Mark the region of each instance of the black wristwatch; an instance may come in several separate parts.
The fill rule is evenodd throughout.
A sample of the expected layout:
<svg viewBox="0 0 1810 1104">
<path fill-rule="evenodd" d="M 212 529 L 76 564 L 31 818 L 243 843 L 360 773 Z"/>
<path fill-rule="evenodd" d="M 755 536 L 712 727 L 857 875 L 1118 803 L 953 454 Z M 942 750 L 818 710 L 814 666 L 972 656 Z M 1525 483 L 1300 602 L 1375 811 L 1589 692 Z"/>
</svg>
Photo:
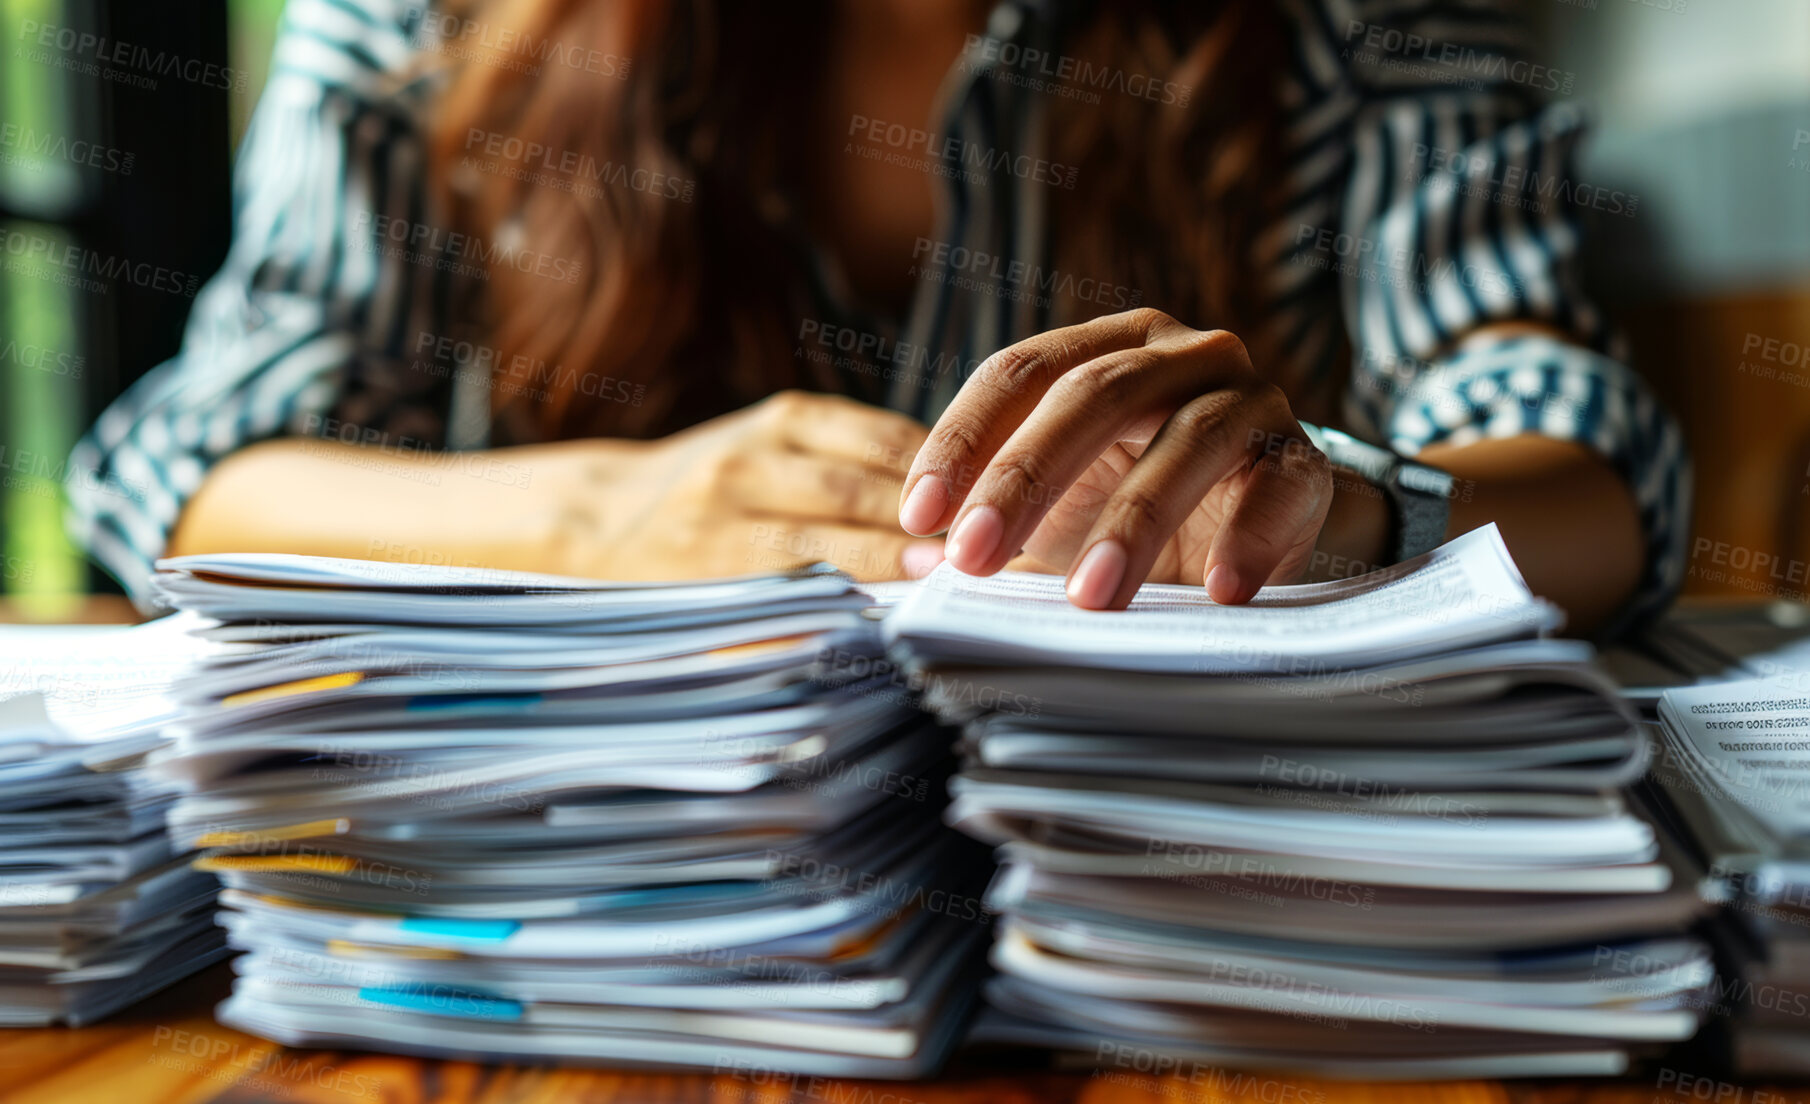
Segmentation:
<svg viewBox="0 0 1810 1104">
<path fill-rule="evenodd" d="M 1449 473 L 1411 460 L 1337 430 L 1303 424 L 1311 440 L 1334 464 L 1357 472 L 1380 490 L 1391 505 L 1391 551 L 1396 563 L 1428 552 L 1444 542 L 1455 480 Z"/>
</svg>

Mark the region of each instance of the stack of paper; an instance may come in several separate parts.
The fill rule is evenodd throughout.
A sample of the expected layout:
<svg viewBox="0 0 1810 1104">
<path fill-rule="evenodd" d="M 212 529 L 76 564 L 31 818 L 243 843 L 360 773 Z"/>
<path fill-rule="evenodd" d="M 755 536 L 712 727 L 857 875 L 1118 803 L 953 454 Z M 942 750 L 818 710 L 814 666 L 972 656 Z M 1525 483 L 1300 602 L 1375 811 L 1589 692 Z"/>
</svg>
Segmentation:
<svg viewBox="0 0 1810 1104">
<path fill-rule="evenodd" d="M 1722 682 L 1734 682 L 1794 675 L 1803 678 L 1810 669 L 1810 605 L 1781 600 L 1763 604 L 1737 601 L 1718 604 L 1697 604 L 1668 611 L 1664 617 L 1601 654 L 1601 664 L 1621 688 L 1622 697 L 1639 708 L 1647 720 L 1656 719 L 1658 703 L 1665 690 Z"/>
<path fill-rule="evenodd" d="M 1810 694 L 1802 674 L 1667 690 L 1658 706 L 1662 739 L 1652 775 L 1708 861 L 1710 879 L 1723 906 L 1724 973 L 1716 985 L 1717 1006 L 1731 1016 L 1734 1066 L 1743 1074 L 1801 1076 L 1810 1072 Z"/>
<path fill-rule="evenodd" d="M 941 568 L 889 615 L 885 632 L 939 714 L 964 727 L 966 756 L 948 816 L 962 830 L 1001 847 L 989 904 L 1005 914 L 992 953 L 999 971 L 975 1039 L 1078 1051 L 1086 1059 L 1150 1051 L 1201 1064 L 1278 1066 L 1336 1075 L 1403 1077 L 1613 1073 L 1626 1067 L 1632 1047 L 1689 1037 L 1700 1022 L 1699 992 L 1713 973 L 1706 948 L 1682 932 L 1703 909 L 1693 875 L 1622 789 L 1641 775 L 1647 748 L 1583 645 L 1542 638 L 1557 613 L 1529 593 L 1492 526 L 1403 565 L 1350 581 L 1265 589 L 1249 607 L 1215 607 L 1198 588 L 1145 586 L 1127 613 L 1089 613 L 1066 604 L 1060 579 L 1020 575 L 978 580 Z"/>
<path fill-rule="evenodd" d="M 173 787 L 149 778 L 142 766 L 146 752 L 160 741 L 159 724 L 168 715 L 166 658 L 194 650 L 165 625 L 134 629 L 0 629 L 6 697 L 0 701 L 0 1025 L 84 1024 L 99 1019 L 226 955 L 212 916 L 216 886 L 213 876 L 192 870 L 164 831 L 164 816 L 174 797 Z"/>
<path fill-rule="evenodd" d="M 686 585 L 627 585 L 519 574 L 244 554 L 165 560 L 157 582 L 171 603 L 214 619 L 203 635 L 225 648 L 179 683 L 184 715 L 158 769 L 185 788 L 170 825 L 225 881 L 223 922 L 244 956 L 223 1021 L 286 1042 L 502 1057 L 543 1056 L 632 1066 L 748 1066 L 815 1074 L 906 1077 L 932 1069 L 957 1033 L 983 929 L 975 924 L 985 856 L 940 823 L 951 743 L 888 673 L 869 599 L 829 569 Z"/>
</svg>

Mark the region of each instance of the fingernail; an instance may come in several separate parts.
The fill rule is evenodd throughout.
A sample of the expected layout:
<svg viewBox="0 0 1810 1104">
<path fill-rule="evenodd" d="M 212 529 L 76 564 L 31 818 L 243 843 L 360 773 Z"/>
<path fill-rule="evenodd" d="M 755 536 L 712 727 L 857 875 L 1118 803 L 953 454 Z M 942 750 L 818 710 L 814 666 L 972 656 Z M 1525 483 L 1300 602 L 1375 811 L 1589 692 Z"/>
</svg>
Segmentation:
<svg viewBox="0 0 1810 1104">
<path fill-rule="evenodd" d="M 1127 563 L 1127 552 L 1117 540 L 1106 539 L 1092 546 L 1071 574 L 1067 587 L 1067 595 L 1073 604 L 1082 608 L 1098 610 L 1108 608 L 1124 577 Z"/>
<path fill-rule="evenodd" d="M 1244 599 L 1243 584 L 1235 570 L 1223 563 L 1215 566 L 1207 575 L 1205 585 L 1209 596 L 1215 603 L 1228 605 L 1237 604 Z"/>
<path fill-rule="evenodd" d="M 917 579 L 926 576 L 945 559 L 942 542 L 925 541 L 912 543 L 906 546 L 901 555 L 901 565 L 906 577 L 910 579 Z"/>
<path fill-rule="evenodd" d="M 949 537 L 945 551 L 947 559 L 959 569 L 970 574 L 978 573 L 995 553 L 1004 532 L 1003 516 L 998 509 L 989 505 L 983 505 L 971 510 L 959 521 Z"/>
<path fill-rule="evenodd" d="M 901 527 L 907 532 L 916 535 L 927 535 L 936 531 L 936 526 L 948 504 L 947 488 L 942 480 L 934 474 L 926 474 L 917 481 L 901 507 L 899 515 Z"/>
</svg>

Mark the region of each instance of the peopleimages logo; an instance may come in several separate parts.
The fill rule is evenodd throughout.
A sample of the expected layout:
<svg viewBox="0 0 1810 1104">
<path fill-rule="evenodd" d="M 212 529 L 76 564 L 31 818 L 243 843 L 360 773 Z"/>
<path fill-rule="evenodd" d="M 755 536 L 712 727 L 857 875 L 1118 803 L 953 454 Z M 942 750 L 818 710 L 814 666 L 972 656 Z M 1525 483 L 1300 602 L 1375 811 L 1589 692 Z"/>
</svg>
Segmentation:
<svg viewBox="0 0 1810 1104">
<path fill-rule="evenodd" d="M 1016 288 L 1027 293 L 1040 293 L 1043 302 L 1056 295 L 1121 311 L 1142 306 L 1143 294 L 1141 290 L 1041 266 L 952 243 L 918 238 L 911 255 L 915 265 L 924 265 L 926 272 L 951 272 L 970 280 L 993 281 L 978 290 Z"/>
<path fill-rule="evenodd" d="M 566 43 L 550 37 L 541 37 L 510 26 L 495 26 L 479 19 L 465 18 L 431 9 L 423 10 L 414 41 L 416 49 L 430 50 L 453 58 L 487 63 L 531 76 L 539 75 L 544 65 L 550 62 L 564 67 L 614 79 L 627 80 L 631 71 L 631 59 L 583 45 Z"/>
<path fill-rule="evenodd" d="M 91 142 L 48 133 L 41 133 L 15 123 L 0 123 L 0 160 L 10 163 L 27 163 L 26 158 L 42 161 L 57 160 L 127 176 L 131 175 L 135 161 L 134 154 Z"/>
<path fill-rule="evenodd" d="M 83 290 L 105 293 L 113 285 L 126 285 L 192 299 L 201 285 L 200 277 L 162 266 L 82 248 L 63 241 L 14 228 L 0 233 L 0 262 L 10 271 L 23 275 L 32 275 Z"/>
<path fill-rule="evenodd" d="M 602 198 L 605 192 L 593 185 L 604 184 L 688 203 L 694 200 L 696 181 L 656 170 L 634 167 L 608 160 L 601 162 L 579 151 L 552 147 L 501 132 L 470 127 L 464 147 L 469 154 L 461 163 L 479 171 L 567 191 L 588 198 Z M 493 159 L 483 164 L 469 155 L 474 149 Z"/>
<path fill-rule="evenodd" d="M 21 344 L 15 340 L 9 339 L 0 344 L 0 363 L 9 363 L 74 379 L 80 379 L 85 365 L 85 357 L 33 344 Z"/>
<path fill-rule="evenodd" d="M 1331 228 L 1299 223 L 1294 240 L 1296 250 L 1291 263 L 1327 270 L 1339 275 L 1404 289 L 1425 289 L 1434 281 L 1454 280 L 1466 287 L 1496 296 L 1507 296 L 1516 292 L 1519 281 L 1497 268 L 1437 256 L 1402 245 L 1386 247 L 1376 240 Z"/>
<path fill-rule="evenodd" d="M 1370 54 L 1356 53 L 1356 61 L 1395 70 L 1418 71 L 1423 64 L 1431 72 L 1458 75 L 1472 82 L 1471 87 L 1479 87 L 1482 80 L 1504 80 L 1531 88 L 1570 95 L 1576 82 L 1574 73 L 1458 43 L 1439 41 L 1386 24 L 1353 19 L 1348 22 L 1344 36 L 1347 56 L 1358 50 L 1370 50 Z"/>
<path fill-rule="evenodd" d="M 1444 174 L 1449 183 L 1467 197 L 1485 198 L 1502 205 L 1528 209 L 1544 214 L 1551 201 L 1579 206 L 1614 215 L 1633 216 L 1639 211 L 1640 198 L 1637 194 L 1576 181 L 1562 175 L 1510 163 L 1490 155 L 1417 143 L 1407 171 L 1415 174 L 1423 164 L 1428 171 Z"/>
<path fill-rule="evenodd" d="M 249 87 L 248 72 L 196 58 L 186 57 L 73 28 L 22 19 L 18 39 L 29 46 L 15 47 L 14 56 L 145 89 L 156 90 L 158 77 L 168 77 L 205 87 L 244 93 Z"/>
<path fill-rule="evenodd" d="M 1191 86 L 1140 73 L 1130 73 L 1125 70 L 988 36 L 968 34 L 961 64 L 966 68 L 975 59 L 994 64 L 996 76 L 1009 76 L 1033 90 L 1064 94 L 1096 104 L 1101 102 L 1100 91 L 1110 91 L 1164 105 L 1187 107 L 1194 91 Z M 1085 98 L 1070 94 L 1070 88 L 1087 91 Z"/>
<path fill-rule="evenodd" d="M 359 212 L 354 221 L 356 232 L 371 235 L 366 244 L 371 251 L 392 254 L 410 262 L 482 278 L 500 262 L 521 272 L 576 284 L 582 276 L 583 263 L 526 248 L 511 249 L 499 243 L 487 243 L 479 237 L 368 210 Z"/>
<path fill-rule="evenodd" d="M 929 165 L 947 168 L 952 165 L 989 174 L 1005 173 L 1018 178 L 1071 190 L 1075 187 L 1078 171 L 1077 167 L 987 146 L 952 135 L 945 135 L 861 115 L 852 115 L 846 137 L 910 153 L 923 154 Z M 844 152 L 861 153 L 867 152 L 851 144 Z"/>
<path fill-rule="evenodd" d="M 446 376 L 454 372 L 475 374 L 493 390 L 547 402 L 553 393 L 581 394 L 590 398 L 641 406 L 648 385 L 592 372 L 580 374 L 561 365 L 521 354 L 504 356 L 498 348 L 422 330 L 415 344 L 416 354 L 427 354 L 425 359 L 416 359 L 412 367 L 428 374 Z"/>
<path fill-rule="evenodd" d="M 915 373 L 928 386 L 949 372 L 958 372 L 963 379 L 980 365 L 980 358 L 963 358 L 956 352 L 934 351 L 931 347 L 899 340 L 885 335 L 805 318 L 801 323 L 798 338 L 801 354 L 813 363 L 830 363 L 841 369 L 890 380 Z"/>
</svg>

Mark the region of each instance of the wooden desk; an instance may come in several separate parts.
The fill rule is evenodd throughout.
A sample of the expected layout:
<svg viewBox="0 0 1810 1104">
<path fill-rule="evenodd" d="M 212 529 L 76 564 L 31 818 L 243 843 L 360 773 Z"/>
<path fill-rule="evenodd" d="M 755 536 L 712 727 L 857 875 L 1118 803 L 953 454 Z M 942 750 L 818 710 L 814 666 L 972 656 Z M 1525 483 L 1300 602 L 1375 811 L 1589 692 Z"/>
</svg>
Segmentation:
<svg viewBox="0 0 1810 1104">
<path fill-rule="evenodd" d="M 1261 1074 L 1158 1079 L 1138 1074 L 1062 1074 L 966 1061 L 933 1083 L 858 1082 L 803 1078 L 784 1083 L 756 1082 L 729 1075 L 667 1075 L 539 1066 L 493 1066 L 366 1053 L 284 1048 L 214 1023 L 210 1010 L 228 991 L 231 973 L 224 964 L 197 976 L 115 1018 L 83 1029 L 0 1030 L 0 1102 L 7 1104 L 244 1104 L 261 1100 L 305 1104 L 650 1104 L 661 1102 L 784 1104 L 1210 1104 L 1237 1101 L 1259 1104 L 1713 1104 L 1810 1104 L 1810 1089 L 1658 1085 L 1653 1077 L 1621 1083 L 1506 1083 L 1357 1084 Z"/>
</svg>

